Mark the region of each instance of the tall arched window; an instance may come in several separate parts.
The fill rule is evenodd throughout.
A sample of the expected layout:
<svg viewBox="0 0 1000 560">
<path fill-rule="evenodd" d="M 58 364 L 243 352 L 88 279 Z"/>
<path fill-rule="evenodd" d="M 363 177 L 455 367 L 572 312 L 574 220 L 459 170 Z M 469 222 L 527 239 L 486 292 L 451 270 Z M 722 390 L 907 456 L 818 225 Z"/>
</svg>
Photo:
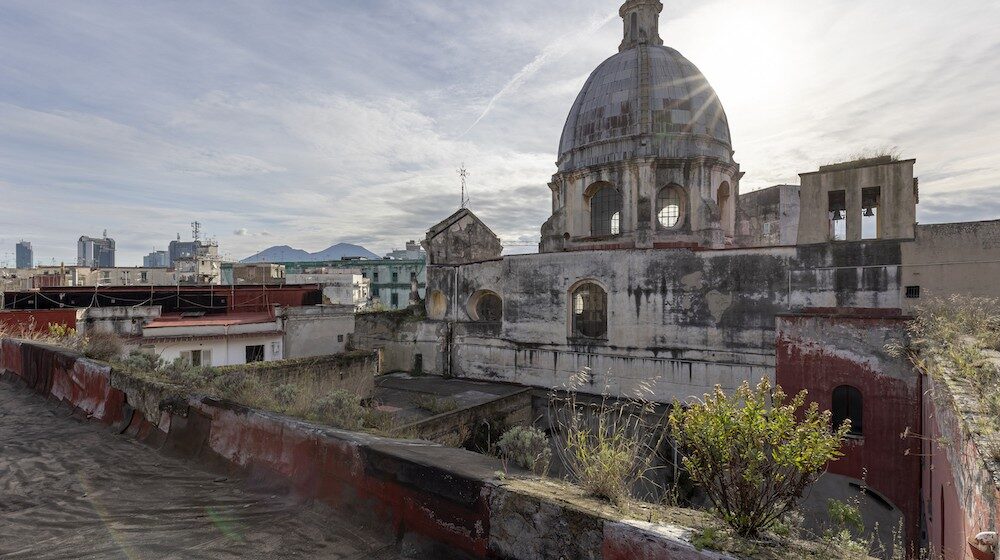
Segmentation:
<svg viewBox="0 0 1000 560">
<path fill-rule="evenodd" d="M 844 385 L 836 388 L 833 393 L 832 419 L 834 428 L 839 428 L 845 420 L 851 420 L 850 434 L 858 436 L 863 435 L 863 402 L 861 392 L 855 387 Z"/>
<path fill-rule="evenodd" d="M 607 293 L 599 286 L 592 283 L 586 283 L 576 288 L 572 293 L 572 331 L 574 336 L 586 338 L 605 338 L 607 334 Z"/>
<path fill-rule="evenodd" d="M 598 236 L 617 235 L 621 233 L 621 222 L 622 200 L 621 194 L 612 185 L 603 185 L 590 198 L 591 220 L 591 235 Z"/>
<path fill-rule="evenodd" d="M 668 186 L 660 190 L 657 197 L 657 219 L 661 227 L 669 229 L 677 227 L 680 224 L 682 215 L 682 195 L 679 188 L 672 186 Z"/>
</svg>

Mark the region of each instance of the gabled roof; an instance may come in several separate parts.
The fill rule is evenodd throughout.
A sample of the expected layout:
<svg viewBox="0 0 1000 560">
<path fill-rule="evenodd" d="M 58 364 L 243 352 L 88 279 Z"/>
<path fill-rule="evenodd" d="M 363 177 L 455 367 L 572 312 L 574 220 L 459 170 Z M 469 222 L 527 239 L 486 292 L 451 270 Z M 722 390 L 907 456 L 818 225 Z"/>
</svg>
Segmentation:
<svg viewBox="0 0 1000 560">
<path fill-rule="evenodd" d="M 461 208 L 450 216 L 429 229 L 427 233 L 427 240 L 433 239 L 445 231 L 465 217 L 469 216 L 485 228 L 490 234 L 499 239 L 499 237 L 480 219 L 472 211 L 467 208 Z"/>
</svg>

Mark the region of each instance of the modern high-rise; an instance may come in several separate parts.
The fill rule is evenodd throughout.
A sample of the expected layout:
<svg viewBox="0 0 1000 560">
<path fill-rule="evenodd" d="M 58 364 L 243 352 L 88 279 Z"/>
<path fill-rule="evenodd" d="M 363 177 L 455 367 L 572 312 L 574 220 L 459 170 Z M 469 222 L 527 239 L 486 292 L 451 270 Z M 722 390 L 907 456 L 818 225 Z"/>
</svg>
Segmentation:
<svg viewBox="0 0 1000 560">
<path fill-rule="evenodd" d="M 115 267 L 115 241 L 107 236 L 105 231 L 104 238 L 94 238 L 83 236 L 78 240 L 78 266 L 88 266 L 92 268 L 111 268 Z"/>
<path fill-rule="evenodd" d="M 33 268 L 34 259 L 32 246 L 31 243 L 23 240 L 16 245 L 16 269 L 28 269 Z"/>
<path fill-rule="evenodd" d="M 169 268 L 170 264 L 169 252 L 160 250 L 162 251 L 154 251 L 143 257 L 143 268 Z"/>
<path fill-rule="evenodd" d="M 218 245 L 215 241 L 207 240 L 180 241 L 179 239 L 169 244 L 168 255 L 168 266 L 174 266 L 176 261 L 181 260 L 190 259 L 203 256 L 212 256 L 218 254 Z"/>
</svg>

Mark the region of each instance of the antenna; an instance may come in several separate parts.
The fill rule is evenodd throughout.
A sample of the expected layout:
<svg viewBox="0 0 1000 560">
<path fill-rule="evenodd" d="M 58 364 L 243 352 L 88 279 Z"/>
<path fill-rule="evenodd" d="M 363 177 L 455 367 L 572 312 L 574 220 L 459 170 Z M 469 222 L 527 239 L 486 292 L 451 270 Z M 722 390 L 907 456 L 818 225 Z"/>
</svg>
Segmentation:
<svg viewBox="0 0 1000 560">
<path fill-rule="evenodd" d="M 461 179 L 461 208 L 466 208 L 471 200 L 467 196 L 467 178 L 469 175 L 469 171 L 465 168 L 464 161 L 458 171 L 458 173 Z"/>
<path fill-rule="evenodd" d="M 192 231 L 192 236 L 193 240 L 198 241 L 200 238 L 201 225 L 199 221 L 195 221 L 191 223 Z"/>
</svg>

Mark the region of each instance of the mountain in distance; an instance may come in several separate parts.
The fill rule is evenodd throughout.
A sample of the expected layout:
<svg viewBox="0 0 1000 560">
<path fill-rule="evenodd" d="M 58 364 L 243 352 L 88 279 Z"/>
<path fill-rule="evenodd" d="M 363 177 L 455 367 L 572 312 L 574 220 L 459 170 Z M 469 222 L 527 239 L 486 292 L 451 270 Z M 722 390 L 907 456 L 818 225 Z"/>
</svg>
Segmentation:
<svg viewBox="0 0 1000 560">
<path fill-rule="evenodd" d="M 340 260 L 345 257 L 359 257 L 365 259 L 381 259 L 381 257 L 368 250 L 361 246 L 344 243 L 338 243 L 322 251 L 312 254 L 313 260 L 320 261 L 331 261 Z"/>
<path fill-rule="evenodd" d="M 346 257 L 359 257 L 365 259 L 378 259 L 382 258 L 361 246 L 344 243 L 338 243 L 324 250 L 314 253 L 286 246 L 277 246 L 271 247 L 240 261 L 242 263 L 268 263 L 336 261 Z"/>
</svg>

